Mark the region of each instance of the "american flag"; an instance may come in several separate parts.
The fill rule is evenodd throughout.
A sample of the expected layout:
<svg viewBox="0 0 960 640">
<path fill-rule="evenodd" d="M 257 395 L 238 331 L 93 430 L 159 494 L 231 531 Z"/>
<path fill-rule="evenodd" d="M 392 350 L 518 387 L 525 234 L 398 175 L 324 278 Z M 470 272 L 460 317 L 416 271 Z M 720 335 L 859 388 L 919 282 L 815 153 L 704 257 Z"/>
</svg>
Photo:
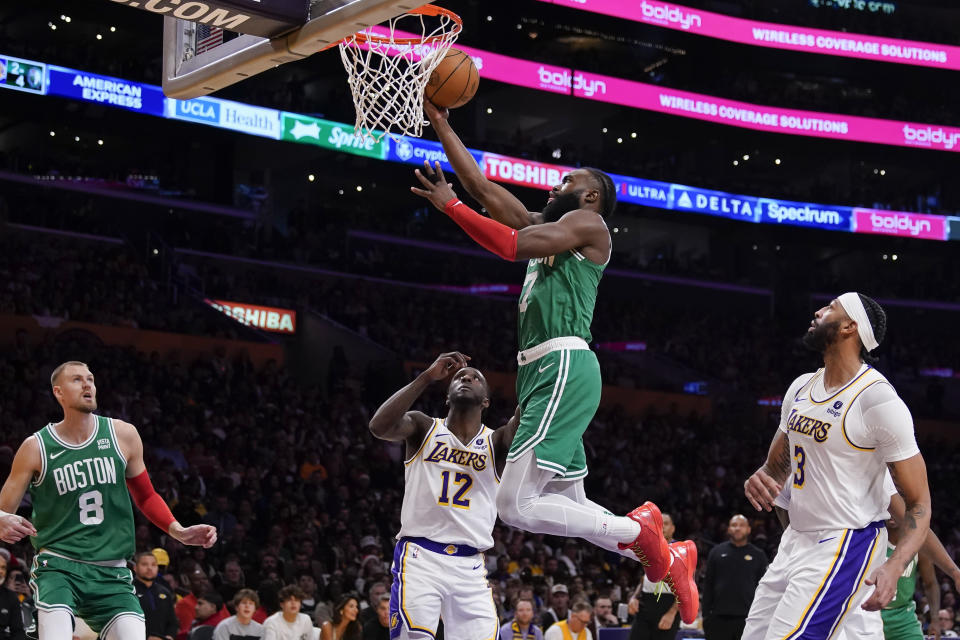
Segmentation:
<svg viewBox="0 0 960 640">
<path fill-rule="evenodd" d="M 199 55 L 223 43 L 224 33 L 222 29 L 204 24 L 198 24 L 196 31 L 196 42 L 195 55 Z"/>
</svg>

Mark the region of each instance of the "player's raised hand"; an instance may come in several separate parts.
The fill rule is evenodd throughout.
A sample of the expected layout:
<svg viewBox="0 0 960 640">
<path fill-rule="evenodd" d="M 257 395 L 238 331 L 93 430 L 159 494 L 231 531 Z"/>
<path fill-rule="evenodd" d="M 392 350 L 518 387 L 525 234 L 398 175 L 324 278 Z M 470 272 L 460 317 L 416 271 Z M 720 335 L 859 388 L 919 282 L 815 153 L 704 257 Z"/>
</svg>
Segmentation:
<svg viewBox="0 0 960 640">
<path fill-rule="evenodd" d="M 865 580 L 865 584 L 875 587 L 874 591 L 866 601 L 861 605 L 864 610 L 871 611 L 878 611 L 882 609 L 892 600 L 896 593 L 897 584 L 902 572 L 888 560 L 881 565 L 870 577 Z"/>
<path fill-rule="evenodd" d="M 412 192 L 427 199 L 440 211 L 444 211 L 446 203 L 457 197 L 452 188 L 452 183 L 447 182 L 439 162 L 435 162 L 435 167 L 432 169 L 428 161 L 424 161 L 424 170 L 415 169 L 415 175 L 424 188 L 411 187 Z"/>
<path fill-rule="evenodd" d="M 204 548 L 210 548 L 217 542 L 217 531 L 214 526 L 202 524 L 183 528 L 178 523 L 174 523 L 171 527 L 170 533 L 173 537 L 184 545 L 195 546 L 201 546 Z"/>
<path fill-rule="evenodd" d="M 780 492 L 781 486 L 761 467 L 744 482 L 744 491 L 745 495 L 749 501 L 757 511 L 765 510 L 772 511 L 774 501 Z"/>
<path fill-rule="evenodd" d="M 9 543 L 15 543 L 27 536 L 32 536 L 37 534 L 36 530 L 28 520 L 18 515 L 9 513 L 3 513 L 0 517 L 0 540 Z"/>
<path fill-rule="evenodd" d="M 471 358 L 465 354 L 456 351 L 441 354 L 428 368 L 425 373 L 431 381 L 438 381 L 444 379 L 449 375 L 467 366 Z"/>
<path fill-rule="evenodd" d="M 435 126 L 438 121 L 447 121 L 449 114 L 449 109 L 438 107 L 429 100 L 425 98 L 424 101 L 424 113 Z"/>
</svg>

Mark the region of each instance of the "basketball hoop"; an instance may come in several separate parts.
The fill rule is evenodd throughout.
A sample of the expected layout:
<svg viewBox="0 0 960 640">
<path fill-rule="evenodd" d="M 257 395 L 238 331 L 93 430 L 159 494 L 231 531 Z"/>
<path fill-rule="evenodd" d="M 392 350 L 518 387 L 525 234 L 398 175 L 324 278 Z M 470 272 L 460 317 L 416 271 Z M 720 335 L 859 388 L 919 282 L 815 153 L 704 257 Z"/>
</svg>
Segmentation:
<svg viewBox="0 0 960 640">
<path fill-rule="evenodd" d="M 339 42 L 340 53 L 345 67 L 357 115 L 355 133 L 358 137 L 371 138 L 378 141 L 388 134 L 395 139 L 400 135 L 421 136 L 424 124 L 423 107 L 424 89 L 432 73 L 462 30 L 462 21 L 458 15 L 444 8 L 428 4 L 391 19 L 383 27 L 372 27 L 349 36 Z M 401 26 L 422 35 L 409 37 L 400 30 Z"/>
</svg>

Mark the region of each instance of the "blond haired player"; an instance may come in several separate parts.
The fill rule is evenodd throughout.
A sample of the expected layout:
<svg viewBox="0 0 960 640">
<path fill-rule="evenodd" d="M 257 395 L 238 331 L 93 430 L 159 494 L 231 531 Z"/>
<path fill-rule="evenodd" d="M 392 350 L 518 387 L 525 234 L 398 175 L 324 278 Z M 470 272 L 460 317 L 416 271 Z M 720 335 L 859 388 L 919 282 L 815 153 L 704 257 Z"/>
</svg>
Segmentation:
<svg viewBox="0 0 960 640">
<path fill-rule="evenodd" d="M 69 640 L 73 637 L 74 615 L 81 617 L 103 639 L 114 640 L 146 637 L 143 615 L 126 562 L 135 552 L 134 523 L 130 497 L 152 522 L 182 544 L 210 547 L 216 542 L 216 529 L 208 524 L 182 528 L 151 484 L 143 459 L 143 444 L 133 424 L 97 415 L 96 386 L 93 374 L 83 362 L 71 361 L 59 365 L 51 375 L 52 392 L 65 413 L 61 422 L 45 426 L 24 441 L 14 459 L 12 468 L 0 494 L 0 539 L 13 544 L 29 534 L 36 551 L 31 571 L 31 582 L 38 611 L 39 640 Z M 14 513 L 29 489 L 34 510 L 30 522 Z"/>
<path fill-rule="evenodd" d="M 746 640 L 823 640 L 843 634 L 847 638 L 879 638 L 883 632 L 879 610 L 893 598 L 898 580 L 923 543 L 929 529 L 931 504 L 925 465 L 915 440 L 911 414 L 888 381 L 871 366 L 869 352 L 878 346 L 886 331 L 886 315 L 878 303 L 863 295 L 849 291 L 816 312 L 803 344 L 823 354 L 824 368 L 796 379 L 785 393 L 780 427 L 771 445 L 766 463 L 745 482 L 745 494 L 756 509 L 771 510 L 784 482 L 791 477 L 790 523 L 782 538 L 778 553 L 758 586 L 742 638 Z M 892 555 L 884 562 L 889 493 L 883 486 L 887 468 L 906 504 L 904 534 Z M 858 608 L 873 615 L 849 615 Z"/>
</svg>

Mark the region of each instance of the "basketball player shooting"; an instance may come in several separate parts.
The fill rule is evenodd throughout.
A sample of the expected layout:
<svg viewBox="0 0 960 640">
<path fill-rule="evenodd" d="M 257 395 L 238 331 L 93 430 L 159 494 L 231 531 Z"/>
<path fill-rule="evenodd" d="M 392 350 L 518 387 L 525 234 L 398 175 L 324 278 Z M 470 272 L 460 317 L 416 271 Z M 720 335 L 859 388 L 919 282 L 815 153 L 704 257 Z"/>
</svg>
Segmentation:
<svg viewBox="0 0 960 640">
<path fill-rule="evenodd" d="M 132 584 L 132 575 L 126 563 L 135 551 L 134 522 L 130 496 L 151 522 L 182 544 L 211 547 L 217 540 L 216 528 L 205 524 L 182 528 L 153 487 L 144 464 L 142 442 L 136 428 L 129 423 L 95 415 L 97 390 L 94 377 L 85 363 L 71 361 L 56 367 L 51 377 L 52 392 L 64 411 L 63 421 L 48 425 L 27 438 L 16 453 L 10 473 L 0 493 L 0 539 L 12 544 L 29 535 L 36 552 L 31 571 L 31 582 L 38 611 L 39 640 L 72 640 L 74 614 L 81 618 L 105 640 L 123 640 L 146 637 L 143 612 Z M 28 489 L 31 495 L 33 510 L 30 522 L 15 513 Z"/>
<path fill-rule="evenodd" d="M 816 312 L 803 341 L 806 346 L 823 354 L 824 368 L 798 377 L 789 387 L 783 401 L 780 427 L 771 445 L 766 463 L 745 482 L 745 495 L 756 509 L 771 511 L 784 483 L 790 477 L 789 527 L 784 531 L 777 555 L 758 586 L 743 635 L 744 640 L 796 639 L 821 640 L 842 635 L 849 640 L 883 637 L 882 621 L 878 612 L 893 599 L 900 578 L 928 536 L 931 504 L 925 464 L 916 442 L 911 413 L 884 376 L 871 366 L 869 352 L 878 347 L 886 332 L 886 315 L 880 305 L 867 296 L 849 291 Z M 890 492 L 883 487 L 887 468 L 905 504 L 902 533 L 895 551 L 883 562 L 887 539 L 884 522 L 887 518 Z"/>
<path fill-rule="evenodd" d="M 690 540 L 668 545 L 662 534 L 662 516 L 657 506 L 648 501 L 624 517 L 616 516 L 586 497 L 583 484 L 587 469 L 582 437 L 599 404 L 602 385 L 597 357 L 589 348 L 590 330 L 599 281 L 612 253 L 612 241 L 605 221 L 616 205 L 616 187 L 608 175 L 594 168 L 572 170 L 550 192 L 542 212 L 528 212 L 519 200 L 502 187 L 488 181 L 447 121 L 447 113 L 425 100 L 424 110 L 437 132 L 449 160 L 466 190 L 484 206 L 492 218 L 480 215 L 457 198 L 438 163 L 434 171 L 426 162 L 423 171 L 415 171 L 422 188 L 410 188 L 449 216 L 479 244 L 502 259 L 529 261 L 519 302 L 517 394 L 522 415 L 509 455 L 497 501 L 500 516 L 507 524 L 537 533 L 581 538 L 641 562 L 651 582 L 666 581 L 676 595 L 684 622 L 695 620 L 700 601 L 693 577 L 696 566 L 696 547 Z"/>
<path fill-rule="evenodd" d="M 368 424 L 372 434 L 381 439 L 405 443 L 405 488 L 401 511 L 401 525 L 392 566 L 393 579 L 390 606 L 390 638 L 434 638 L 441 615 L 444 622 L 444 636 L 452 640 L 485 640 L 499 636 L 499 622 L 488 582 L 483 552 L 493 546 L 492 532 L 497 518 L 496 495 L 506 457 L 518 423 L 516 414 L 506 425 L 494 431 L 482 424 L 482 413 L 489 405 L 489 388 L 481 371 L 468 366 L 469 356 L 456 352 L 444 353 L 414 380 L 394 394 L 380 406 Z M 447 392 L 448 415 L 442 420 L 408 409 L 431 384 L 452 375 Z"/>
</svg>

